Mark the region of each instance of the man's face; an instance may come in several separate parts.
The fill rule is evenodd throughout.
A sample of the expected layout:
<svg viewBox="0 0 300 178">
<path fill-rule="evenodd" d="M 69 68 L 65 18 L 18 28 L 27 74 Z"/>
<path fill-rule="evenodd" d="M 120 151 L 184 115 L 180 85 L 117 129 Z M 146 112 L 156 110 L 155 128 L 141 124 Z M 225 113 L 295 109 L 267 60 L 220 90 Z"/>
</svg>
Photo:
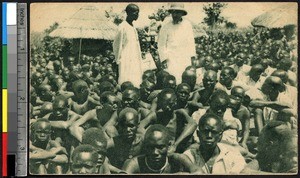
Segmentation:
<svg viewBox="0 0 300 178">
<path fill-rule="evenodd" d="M 44 122 L 40 122 L 36 123 L 34 130 L 34 135 L 37 141 L 40 142 L 48 142 L 50 138 L 51 134 L 51 128 L 50 123 Z"/>
<path fill-rule="evenodd" d="M 103 103 L 107 105 L 108 105 L 114 109 L 112 110 L 117 110 L 120 104 L 120 103 L 119 99 L 115 96 L 110 95 L 109 97 L 108 95 L 108 99 L 107 103 Z"/>
<path fill-rule="evenodd" d="M 138 106 L 138 100 L 139 98 L 137 92 L 133 90 L 127 90 L 123 93 L 122 97 L 123 107 L 128 107 L 137 108 Z"/>
<path fill-rule="evenodd" d="M 147 149 L 147 154 L 146 152 L 147 160 L 148 160 L 153 163 L 157 163 L 158 164 L 163 162 L 166 160 L 168 149 L 169 143 L 167 138 L 166 135 L 162 134 L 164 133 L 159 131 L 154 131 L 151 135 L 149 139 L 145 143 L 145 145 Z"/>
<path fill-rule="evenodd" d="M 206 75 L 205 75 L 203 79 L 203 84 L 206 89 L 213 89 L 215 86 L 217 82 L 217 75 L 214 73 L 210 73 Z"/>
<path fill-rule="evenodd" d="M 78 155 L 74 156 L 74 159 L 72 165 L 72 173 L 75 174 L 94 174 L 98 172 L 97 165 L 93 160 L 93 154 L 90 152 L 80 152 Z"/>
<path fill-rule="evenodd" d="M 53 115 L 56 120 L 59 120 L 64 121 L 68 119 L 67 116 L 68 118 L 68 110 L 66 101 L 62 100 L 58 100 L 53 103 Z"/>
<path fill-rule="evenodd" d="M 107 149 L 106 150 L 107 145 L 99 141 L 95 141 L 92 145 L 95 149 L 96 148 L 98 155 L 97 167 L 101 167 L 102 166 L 104 162 L 106 157 Z"/>
<path fill-rule="evenodd" d="M 177 94 L 176 92 L 178 100 L 182 102 L 187 102 L 188 99 L 190 95 L 190 91 L 189 87 L 185 86 L 179 86 L 177 90 Z"/>
<path fill-rule="evenodd" d="M 237 101 L 239 103 L 237 104 L 241 104 L 242 103 L 244 99 L 245 91 L 241 88 L 234 88 L 231 92 L 231 98 Z"/>
<path fill-rule="evenodd" d="M 228 103 L 227 102 L 225 99 L 218 99 L 218 101 L 212 101 L 210 107 L 211 111 L 215 114 L 222 118 L 227 108 Z"/>
<path fill-rule="evenodd" d="M 125 117 L 125 118 L 124 122 L 120 124 L 120 135 L 126 136 L 128 140 L 129 139 L 133 139 L 136 133 L 138 124 L 138 120 L 137 116 L 133 113 L 131 112 L 127 112 L 124 117 Z"/>
<path fill-rule="evenodd" d="M 75 96 L 77 96 L 79 98 L 87 98 L 89 94 L 88 86 L 86 85 L 79 85 L 81 86 L 77 86 L 75 89 L 74 87 L 74 92 Z"/>
<path fill-rule="evenodd" d="M 181 19 L 184 14 L 182 11 L 178 11 L 174 10 L 172 11 L 171 12 L 172 18 L 174 23 L 178 23 Z"/>
<path fill-rule="evenodd" d="M 52 100 L 52 98 L 54 94 L 51 89 L 51 86 L 49 85 L 44 85 L 39 88 L 40 92 L 40 96 L 39 96 L 42 101 L 47 101 L 51 102 Z"/>
<path fill-rule="evenodd" d="M 215 148 L 215 147 L 220 140 L 221 139 L 222 131 L 222 127 L 219 121 L 215 118 L 211 117 L 212 118 L 208 118 L 204 124 L 204 125 L 199 126 L 198 136 L 200 140 L 200 143 L 207 148 Z"/>
<path fill-rule="evenodd" d="M 162 101 L 160 101 L 161 103 L 161 109 L 165 112 L 170 112 L 174 111 L 175 107 L 177 103 L 177 99 L 175 95 L 170 93 L 165 94 L 162 98 Z"/>
<path fill-rule="evenodd" d="M 279 86 L 277 86 L 273 84 L 265 82 L 262 86 L 262 91 L 264 94 L 268 96 L 271 101 L 276 101 L 277 98 L 279 94 Z"/>
<path fill-rule="evenodd" d="M 220 83 L 223 85 L 227 84 L 232 82 L 232 77 L 231 79 L 230 71 L 226 69 L 224 71 L 223 69 L 220 75 Z"/>
<path fill-rule="evenodd" d="M 132 6 L 132 8 L 128 15 L 129 16 L 134 20 L 137 20 L 139 16 L 139 10 L 138 6 Z"/>
<path fill-rule="evenodd" d="M 154 90 L 155 84 L 150 82 L 146 82 L 142 84 L 140 89 L 141 95 L 144 99 L 147 99 L 152 91 Z"/>
</svg>

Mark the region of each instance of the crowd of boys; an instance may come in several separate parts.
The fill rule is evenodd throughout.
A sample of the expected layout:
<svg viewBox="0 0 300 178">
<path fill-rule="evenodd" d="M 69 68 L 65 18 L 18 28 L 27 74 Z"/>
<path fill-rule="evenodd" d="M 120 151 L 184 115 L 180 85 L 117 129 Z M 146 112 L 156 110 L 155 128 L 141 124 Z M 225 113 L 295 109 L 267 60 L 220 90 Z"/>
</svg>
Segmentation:
<svg viewBox="0 0 300 178">
<path fill-rule="evenodd" d="M 115 58 L 110 51 L 103 55 L 95 57 L 83 55 L 79 61 L 70 56 L 64 60 L 41 58 L 33 58 L 31 62 L 30 85 L 30 116 L 29 169 L 31 174 L 228 174 L 295 173 L 298 169 L 297 132 L 297 65 L 286 35 L 282 33 L 274 38 L 269 30 L 256 31 L 244 34 L 236 33 L 210 35 L 196 39 L 197 56 L 182 74 L 182 83 L 177 83 L 176 78 L 164 70 L 146 70 L 141 77 L 142 81 L 141 86 L 134 86 L 131 82 L 117 83 L 117 69 L 110 62 Z"/>
</svg>

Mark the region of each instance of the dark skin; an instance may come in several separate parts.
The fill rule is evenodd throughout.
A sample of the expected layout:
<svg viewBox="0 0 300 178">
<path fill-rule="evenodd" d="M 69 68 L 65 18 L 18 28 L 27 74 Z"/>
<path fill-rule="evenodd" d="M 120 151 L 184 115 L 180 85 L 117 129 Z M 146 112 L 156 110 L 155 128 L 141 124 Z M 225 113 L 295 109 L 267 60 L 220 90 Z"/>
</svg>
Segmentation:
<svg viewBox="0 0 300 178">
<path fill-rule="evenodd" d="M 177 147 L 183 140 L 194 132 L 196 128 L 196 122 L 190 117 L 185 109 L 183 109 L 175 110 L 176 106 L 176 95 L 173 93 L 166 93 L 159 97 L 158 100 L 158 105 L 160 106 L 161 110 L 156 113 L 155 112 L 148 114 L 144 120 L 142 120 L 139 126 L 139 130 L 143 130 L 147 128 L 148 126 L 152 124 L 159 123 L 166 126 L 167 125 L 172 122 L 173 124 L 172 120 L 176 120 L 179 118 L 176 114 L 182 115 L 185 120 L 186 124 L 185 124 L 184 128 L 178 128 L 174 125 L 170 125 L 169 127 L 176 132 L 181 131 L 180 134 L 170 149 L 169 152 L 175 152 L 175 151 Z M 162 118 L 158 118 L 158 115 L 162 115 L 164 116 L 163 120 Z"/>
<path fill-rule="evenodd" d="M 141 117 L 141 118 L 145 118 L 150 112 L 151 111 L 140 106 L 139 101 L 139 96 L 136 90 L 130 89 L 126 89 L 128 90 L 125 90 L 122 96 L 122 102 L 123 108 L 128 107 L 130 107 L 136 109 L 140 113 Z M 116 129 L 112 127 L 114 127 L 117 125 L 118 121 L 118 111 L 115 111 L 108 122 L 104 125 L 104 128 L 107 129 L 111 129 L 111 132 L 113 133 L 107 133 L 112 137 L 118 135 Z"/>
<path fill-rule="evenodd" d="M 146 80 L 144 80 L 141 85 L 140 90 L 141 96 L 141 100 L 140 105 L 144 106 L 145 108 L 150 109 L 151 107 L 150 102 L 149 104 L 148 98 L 151 92 L 154 91 L 155 87 L 155 84 Z"/>
<path fill-rule="evenodd" d="M 226 87 L 226 88 L 230 88 L 232 86 L 233 78 L 230 73 L 231 73 L 229 69 L 226 68 L 222 70 L 220 74 L 220 83 Z"/>
<path fill-rule="evenodd" d="M 209 70 L 205 73 L 203 80 L 204 89 L 203 87 L 203 89 L 199 91 L 194 93 L 192 101 L 194 105 L 198 107 L 207 106 L 208 104 L 208 100 L 212 93 L 213 93 L 215 86 L 217 82 L 217 74 L 215 71 Z"/>
<path fill-rule="evenodd" d="M 50 139 L 51 133 L 51 127 L 49 122 L 43 121 L 36 121 L 38 122 L 34 123 L 33 129 L 33 133 L 34 140 L 30 141 L 30 151 L 29 158 L 31 162 L 32 160 L 32 165 L 35 165 L 35 167 L 31 167 L 31 172 L 39 174 L 40 173 L 47 173 L 47 171 L 54 172 L 57 174 L 61 174 L 62 173 L 61 164 L 63 164 L 67 163 L 68 159 L 66 155 L 67 154 L 65 148 L 63 147 L 57 142 Z M 54 166 L 53 169 L 55 170 L 50 170 L 50 168 L 47 170 L 45 166 L 48 162 L 52 162 Z"/>
<path fill-rule="evenodd" d="M 237 118 L 241 121 L 243 130 L 242 136 L 242 140 L 240 142 L 242 147 L 246 148 L 247 150 L 247 146 L 246 144 L 249 137 L 250 129 L 250 113 L 248 109 L 246 107 L 242 106 L 242 104 L 245 94 L 245 90 L 244 92 L 243 88 L 238 87 L 234 87 L 231 92 L 231 100 L 230 104 L 232 108 L 232 112 L 233 116 Z"/>
<path fill-rule="evenodd" d="M 198 136 L 201 144 L 200 145 L 201 154 L 206 162 L 207 162 L 211 159 L 213 159 L 214 160 L 220 152 L 220 151 L 217 146 L 217 143 L 221 140 L 222 132 L 222 127 L 221 122 L 220 120 L 213 117 L 208 117 L 210 118 L 207 118 L 203 124 L 204 125 L 199 125 L 199 130 L 197 133 Z"/>
<path fill-rule="evenodd" d="M 91 152 L 81 152 L 74 156 L 72 166 L 71 165 L 72 173 L 75 174 L 94 174 L 98 173 L 97 164 L 98 163 L 94 161 L 95 159 L 93 158 L 95 154 L 94 154 Z"/>
<path fill-rule="evenodd" d="M 129 4 L 126 8 L 127 18 L 126 16 L 126 21 L 132 26 L 133 26 L 132 22 L 138 19 L 139 15 L 139 7 L 137 5 L 133 4 Z"/>
<path fill-rule="evenodd" d="M 249 73 L 249 77 L 254 81 L 257 82 L 259 79 L 264 70 L 264 67 L 260 64 L 255 64 L 257 65 L 253 65 Z"/>
</svg>

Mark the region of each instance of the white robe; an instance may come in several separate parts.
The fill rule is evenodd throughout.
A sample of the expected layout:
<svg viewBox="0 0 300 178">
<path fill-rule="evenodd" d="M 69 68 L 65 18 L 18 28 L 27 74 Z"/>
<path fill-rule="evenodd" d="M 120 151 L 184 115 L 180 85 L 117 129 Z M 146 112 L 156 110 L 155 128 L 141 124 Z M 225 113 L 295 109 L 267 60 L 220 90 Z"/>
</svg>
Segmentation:
<svg viewBox="0 0 300 178">
<path fill-rule="evenodd" d="M 173 20 L 167 21 L 169 22 L 164 23 L 160 31 L 158 39 L 158 47 L 159 55 L 161 60 L 169 59 L 167 71 L 172 75 L 174 75 L 178 84 L 181 83 L 181 77 L 186 67 L 191 65 L 191 57 L 196 55 L 195 46 L 194 36 L 192 26 L 190 22 L 184 19 L 178 24 L 173 24 Z"/>
<path fill-rule="evenodd" d="M 129 25 L 127 21 L 124 21 L 124 22 L 120 24 L 118 33 L 117 34 L 114 41 L 113 45 L 113 49 L 116 59 L 119 64 L 119 78 L 118 83 L 121 84 L 124 82 L 128 81 L 132 82 L 135 87 L 139 87 L 142 81 L 142 64 L 141 66 L 142 60 L 141 51 L 138 36 L 136 29 L 133 26 Z"/>
</svg>

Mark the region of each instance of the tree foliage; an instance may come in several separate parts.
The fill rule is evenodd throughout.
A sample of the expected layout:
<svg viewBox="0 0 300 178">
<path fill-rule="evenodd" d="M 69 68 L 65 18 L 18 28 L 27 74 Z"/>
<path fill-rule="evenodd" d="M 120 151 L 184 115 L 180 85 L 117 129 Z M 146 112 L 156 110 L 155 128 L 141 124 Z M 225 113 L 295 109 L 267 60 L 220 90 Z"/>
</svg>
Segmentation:
<svg viewBox="0 0 300 178">
<path fill-rule="evenodd" d="M 221 15 L 222 11 L 226 8 L 227 4 L 225 3 L 215 2 L 217 3 L 210 3 L 202 8 L 207 16 L 204 18 L 203 23 L 207 24 L 210 27 L 214 29 L 220 26 L 221 25 L 225 25 L 226 28 L 235 29 L 236 27 L 236 23 L 229 22 L 226 18 Z"/>
<path fill-rule="evenodd" d="M 114 12 L 113 8 L 111 6 L 110 10 L 105 10 L 105 15 L 107 19 L 111 20 L 114 24 L 118 25 L 122 23 L 124 19 L 123 15 L 121 14 L 123 13 L 118 13 Z"/>
<path fill-rule="evenodd" d="M 147 17 L 151 20 L 152 19 L 153 19 L 157 21 L 164 21 L 164 20 L 169 14 L 168 10 L 163 6 L 162 7 L 158 9 L 155 13 L 153 13 Z"/>
</svg>

